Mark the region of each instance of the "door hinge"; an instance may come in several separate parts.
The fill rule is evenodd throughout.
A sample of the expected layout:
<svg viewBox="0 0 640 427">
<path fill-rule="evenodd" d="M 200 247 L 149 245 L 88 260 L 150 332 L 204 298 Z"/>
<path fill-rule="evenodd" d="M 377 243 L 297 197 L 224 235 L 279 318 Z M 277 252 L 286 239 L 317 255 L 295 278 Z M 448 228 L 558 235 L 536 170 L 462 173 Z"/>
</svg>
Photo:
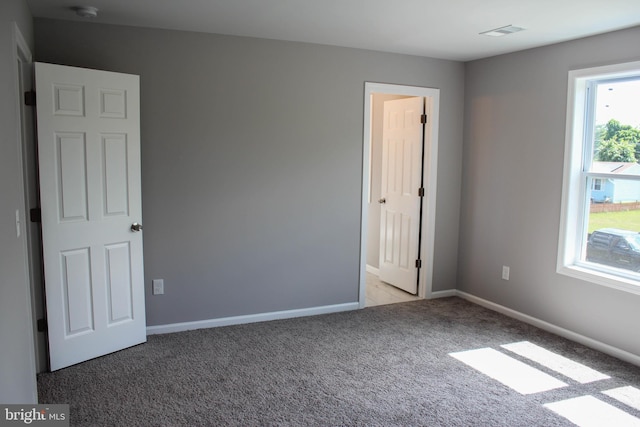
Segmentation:
<svg viewBox="0 0 640 427">
<path fill-rule="evenodd" d="M 30 221 L 35 223 L 39 223 L 42 222 L 42 217 L 41 208 L 33 208 L 29 210 L 30 216 Z"/>
<path fill-rule="evenodd" d="M 425 191 L 424 187 L 422 187 L 418 189 L 418 196 L 420 197 L 424 197 L 425 193 Z"/>
<path fill-rule="evenodd" d="M 421 259 L 416 259 L 415 266 L 417 268 L 421 268 L 422 264 L 422 263 Z"/>
<path fill-rule="evenodd" d="M 421 117 L 421 122 L 422 124 L 426 124 L 427 122 L 427 116 L 426 114 L 422 114 Z"/>
<path fill-rule="evenodd" d="M 38 332 L 46 332 L 47 330 L 47 323 L 46 319 L 42 318 L 37 320 L 37 328 Z"/>
<path fill-rule="evenodd" d="M 35 106 L 36 104 L 36 92 L 34 91 L 27 91 L 25 92 L 24 93 L 24 101 L 25 105 L 30 106 Z"/>
</svg>

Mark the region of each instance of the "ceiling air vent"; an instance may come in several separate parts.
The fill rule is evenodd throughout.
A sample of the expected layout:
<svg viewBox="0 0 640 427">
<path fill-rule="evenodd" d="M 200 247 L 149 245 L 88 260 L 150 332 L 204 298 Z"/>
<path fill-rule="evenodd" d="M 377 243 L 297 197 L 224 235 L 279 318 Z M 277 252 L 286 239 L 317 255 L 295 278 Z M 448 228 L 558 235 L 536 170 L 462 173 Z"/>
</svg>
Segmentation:
<svg viewBox="0 0 640 427">
<path fill-rule="evenodd" d="M 506 25 L 508 26 L 501 27 L 483 32 L 479 33 L 479 34 L 483 35 L 496 37 L 510 34 L 524 30 L 524 28 L 518 27 L 511 25 Z"/>
</svg>

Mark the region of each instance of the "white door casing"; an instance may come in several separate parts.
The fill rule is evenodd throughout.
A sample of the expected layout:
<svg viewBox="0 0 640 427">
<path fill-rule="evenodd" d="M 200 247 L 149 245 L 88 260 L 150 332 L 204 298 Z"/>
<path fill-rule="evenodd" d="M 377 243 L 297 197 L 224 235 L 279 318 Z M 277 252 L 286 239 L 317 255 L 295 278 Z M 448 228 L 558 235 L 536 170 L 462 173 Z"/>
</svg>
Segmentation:
<svg viewBox="0 0 640 427">
<path fill-rule="evenodd" d="M 416 265 L 418 255 L 420 224 L 420 198 L 419 191 L 421 187 L 423 140 L 423 124 L 420 119 L 424 113 L 424 97 L 414 97 L 384 102 L 381 200 L 379 276 L 381 280 L 416 295 L 418 288 L 418 269 Z"/>
<path fill-rule="evenodd" d="M 141 222 L 139 76 L 40 63 L 36 63 L 37 119 L 44 264 L 50 363 L 52 371 L 146 341 L 142 233 L 131 231 L 132 222 Z"/>
</svg>

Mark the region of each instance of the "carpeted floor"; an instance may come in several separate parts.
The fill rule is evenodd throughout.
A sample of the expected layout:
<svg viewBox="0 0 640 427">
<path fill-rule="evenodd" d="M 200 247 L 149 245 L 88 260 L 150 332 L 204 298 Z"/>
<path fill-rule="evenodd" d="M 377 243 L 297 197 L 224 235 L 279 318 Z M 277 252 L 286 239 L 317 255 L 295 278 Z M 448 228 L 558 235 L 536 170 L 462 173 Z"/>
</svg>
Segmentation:
<svg viewBox="0 0 640 427">
<path fill-rule="evenodd" d="M 640 368 L 457 298 L 446 298 L 373 307 L 351 312 L 150 336 L 147 343 L 52 373 L 38 376 L 39 402 L 44 403 L 70 403 L 72 425 L 85 426 L 479 426 L 572 426 L 570 422 L 542 405 L 584 395 L 593 395 L 637 417 L 640 413 L 602 394 L 603 390 L 626 386 L 640 387 Z M 489 347 L 508 354 L 515 359 L 526 361 L 499 346 L 526 340 L 595 369 L 612 378 L 582 385 L 532 362 L 527 363 L 564 381 L 569 386 L 551 391 L 522 395 L 455 359 L 449 353 Z"/>
</svg>

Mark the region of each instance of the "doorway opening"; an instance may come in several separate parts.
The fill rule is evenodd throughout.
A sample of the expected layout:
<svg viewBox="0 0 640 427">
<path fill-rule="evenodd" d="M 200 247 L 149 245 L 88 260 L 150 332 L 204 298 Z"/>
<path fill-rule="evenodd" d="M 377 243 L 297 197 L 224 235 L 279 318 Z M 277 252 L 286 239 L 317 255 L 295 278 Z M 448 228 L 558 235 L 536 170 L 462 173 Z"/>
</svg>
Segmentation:
<svg viewBox="0 0 640 427">
<path fill-rule="evenodd" d="M 433 255 L 435 225 L 439 100 L 439 89 L 410 86 L 365 82 L 364 105 L 363 172 L 361 223 L 360 289 L 359 302 L 361 308 L 379 303 L 380 298 L 371 298 L 372 289 L 383 300 L 388 296 L 388 303 L 431 297 L 432 289 Z M 387 201 L 382 196 L 382 140 L 380 136 L 383 126 L 383 104 L 387 101 L 401 100 L 411 98 L 423 100 L 427 123 L 423 127 L 424 148 L 416 153 L 413 149 L 412 156 L 423 156 L 422 174 L 418 174 L 417 179 L 411 180 L 412 184 L 419 181 L 411 190 L 418 199 L 414 199 L 414 209 L 418 209 L 416 216 L 412 221 L 420 222 L 421 227 L 413 227 L 408 241 L 416 259 L 405 259 L 405 264 L 411 264 L 415 270 L 411 273 L 415 279 L 415 295 L 387 285 L 379 279 L 380 267 L 381 228 L 383 233 L 382 245 L 384 245 L 384 233 L 385 220 L 381 221 L 383 210 L 379 207 Z M 400 110 L 400 116 L 410 114 Z M 368 288 L 370 297 L 366 298 Z M 391 222 L 387 214 L 386 221 Z"/>
</svg>

